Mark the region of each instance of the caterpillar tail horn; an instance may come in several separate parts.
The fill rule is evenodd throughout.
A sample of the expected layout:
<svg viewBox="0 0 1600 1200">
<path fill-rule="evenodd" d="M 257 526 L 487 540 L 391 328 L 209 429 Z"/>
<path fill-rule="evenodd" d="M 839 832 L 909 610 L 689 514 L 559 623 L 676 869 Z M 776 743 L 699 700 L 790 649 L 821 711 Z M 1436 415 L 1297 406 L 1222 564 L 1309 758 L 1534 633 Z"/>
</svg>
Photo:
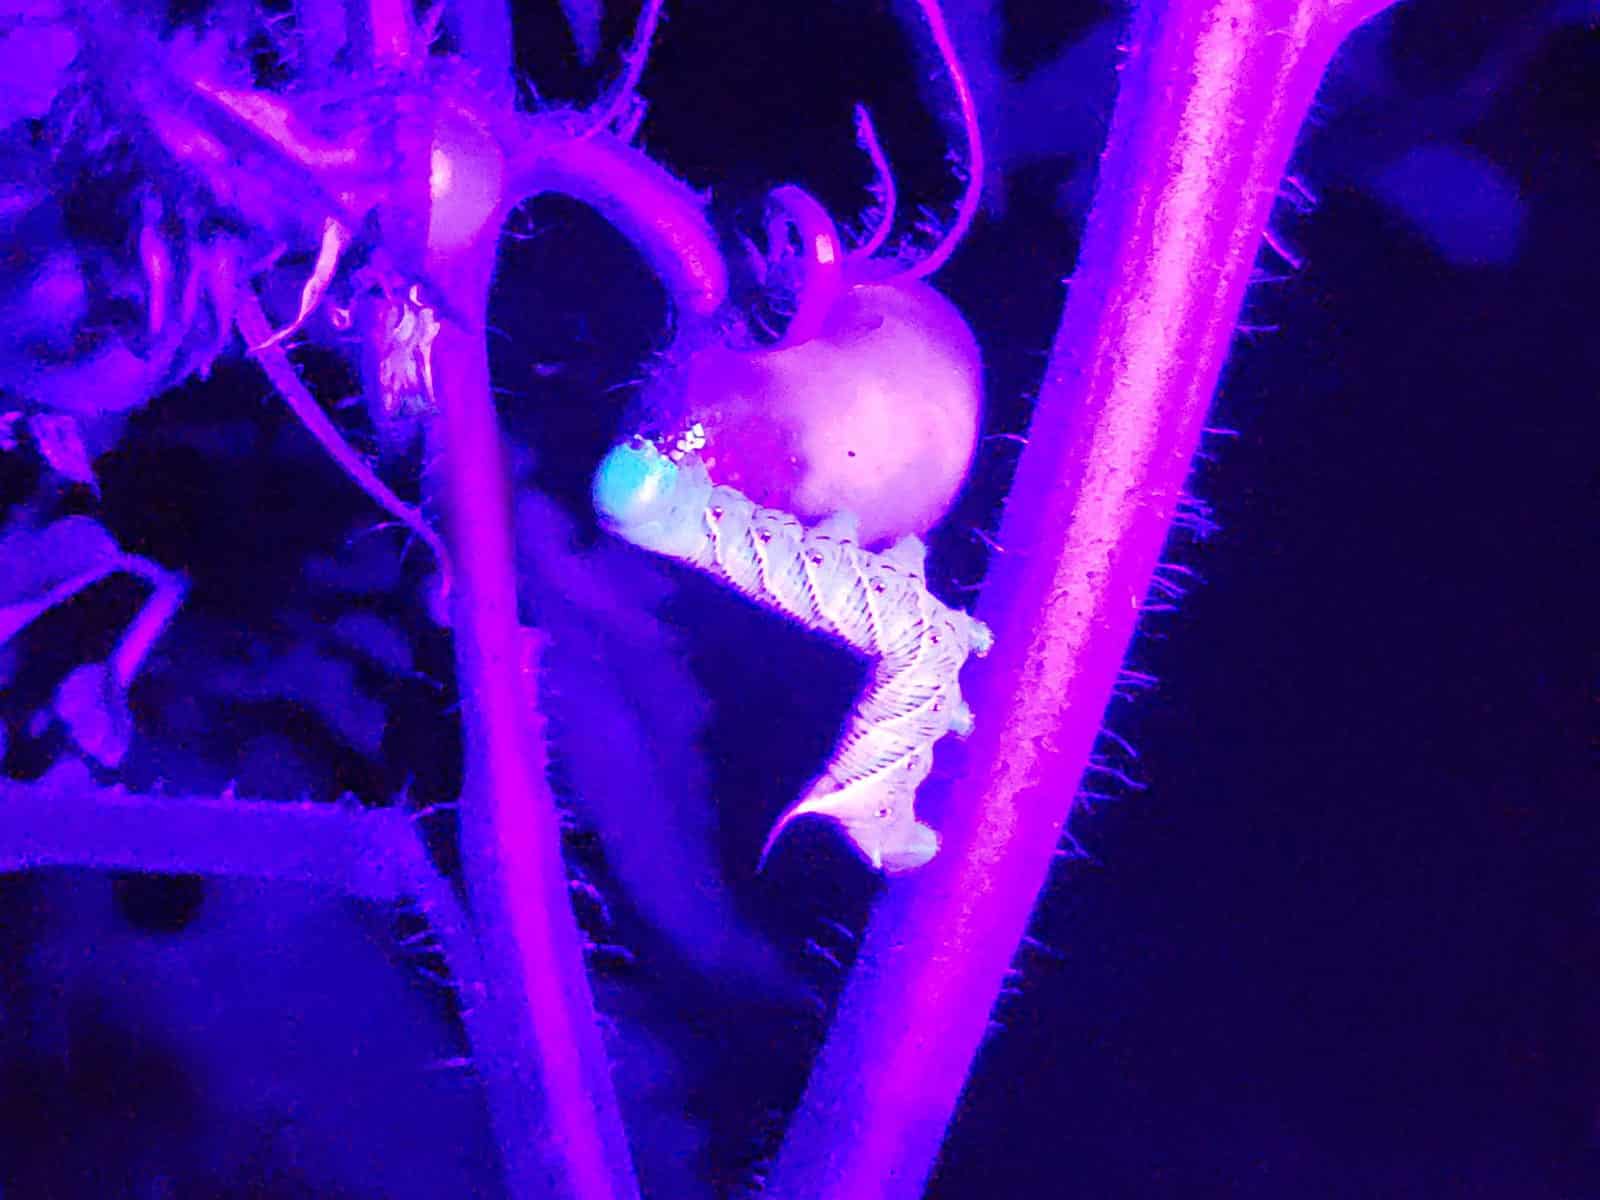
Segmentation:
<svg viewBox="0 0 1600 1200">
<path fill-rule="evenodd" d="M 784 831 L 797 818 L 808 815 L 824 815 L 839 824 L 858 854 L 876 869 L 893 875 L 922 867 L 937 854 L 940 843 L 937 832 L 911 815 L 909 804 L 887 803 L 881 807 L 865 807 L 873 816 L 862 817 L 863 799 L 853 793 L 876 782 L 864 780 L 842 787 L 826 775 L 778 817 L 768 835 L 756 867 L 762 871 L 771 852 Z"/>
</svg>

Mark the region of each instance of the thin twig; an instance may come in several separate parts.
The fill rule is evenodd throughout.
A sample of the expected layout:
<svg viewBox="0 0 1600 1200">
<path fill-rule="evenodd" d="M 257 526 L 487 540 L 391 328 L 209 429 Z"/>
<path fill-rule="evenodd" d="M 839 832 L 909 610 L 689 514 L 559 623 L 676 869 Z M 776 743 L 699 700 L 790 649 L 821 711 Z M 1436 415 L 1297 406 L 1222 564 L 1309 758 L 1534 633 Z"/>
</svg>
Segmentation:
<svg viewBox="0 0 1600 1200">
<path fill-rule="evenodd" d="M 897 191 L 895 182 L 869 110 L 862 103 L 855 106 L 855 122 L 857 143 L 867 155 L 872 164 L 875 175 L 873 190 L 879 206 L 874 230 L 861 245 L 850 251 L 851 258 L 868 258 L 880 250 L 890 234 L 896 216 Z"/>
<path fill-rule="evenodd" d="M 448 602 L 453 584 L 453 567 L 443 540 L 419 510 L 404 503 L 347 442 L 307 388 L 281 346 L 267 344 L 273 332 L 252 286 L 246 281 L 240 285 L 237 319 L 246 344 L 255 347 L 251 352 L 294 413 L 347 475 L 385 510 L 419 537 L 433 553 L 440 572 L 438 600 L 441 608 Z"/>
<path fill-rule="evenodd" d="M 930 253 L 909 268 L 907 274 L 913 279 L 925 278 L 942 267 L 963 239 L 975 216 L 981 199 L 984 169 L 984 154 L 974 99 L 951 38 L 938 0 L 915 0 L 928 31 L 934 53 L 943 68 L 956 100 L 957 113 L 965 145 L 964 186 L 955 218 Z"/>
<path fill-rule="evenodd" d="M 623 57 L 624 69 L 620 76 L 595 108 L 589 133 L 614 128 L 620 118 L 625 116 L 635 97 L 661 16 L 662 0 L 644 0 L 636 25 L 634 36 Z"/>
</svg>

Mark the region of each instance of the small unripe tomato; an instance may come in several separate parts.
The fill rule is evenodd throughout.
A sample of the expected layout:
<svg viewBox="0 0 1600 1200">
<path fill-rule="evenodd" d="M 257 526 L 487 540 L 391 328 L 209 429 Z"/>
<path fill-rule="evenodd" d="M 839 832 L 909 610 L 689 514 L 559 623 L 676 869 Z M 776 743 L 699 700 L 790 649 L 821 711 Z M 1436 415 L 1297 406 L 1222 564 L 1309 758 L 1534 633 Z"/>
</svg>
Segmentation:
<svg viewBox="0 0 1600 1200">
<path fill-rule="evenodd" d="M 903 281 L 849 287 L 833 306 L 818 335 L 798 345 L 772 350 L 740 350 L 718 345 L 698 350 L 656 383 L 652 407 L 683 429 L 698 423 L 707 438 L 701 455 L 714 482 L 739 490 L 756 502 L 813 521 L 844 510 L 860 520 L 859 538 L 864 547 L 885 544 L 907 534 L 923 534 L 944 516 L 961 488 L 974 455 L 981 412 L 981 359 L 975 337 L 954 305 L 926 283 Z"/>
</svg>

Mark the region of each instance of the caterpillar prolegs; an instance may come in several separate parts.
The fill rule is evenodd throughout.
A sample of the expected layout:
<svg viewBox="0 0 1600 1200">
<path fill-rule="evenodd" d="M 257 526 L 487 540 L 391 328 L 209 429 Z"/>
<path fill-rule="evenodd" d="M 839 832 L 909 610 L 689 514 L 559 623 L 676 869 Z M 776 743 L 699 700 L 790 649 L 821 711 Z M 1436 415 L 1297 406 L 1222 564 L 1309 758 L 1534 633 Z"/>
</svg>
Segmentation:
<svg viewBox="0 0 1600 1200">
<path fill-rule="evenodd" d="M 893 873 L 922 866 L 938 852 L 938 835 L 914 816 L 915 791 L 931 770 L 933 746 L 949 731 L 964 737 L 972 730 L 973 716 L 959 693 L 958 676 L 970 653 L 985 655 L 993 641 L 989 628 L 965 613 L 946 606 L 928 591 L 924 576 L 925 549 L 919 538 L 905 537 L 883 552 L 868 552 L 855 542 L 855 519 L 840 513 L 808 529 L 787 513 L 759 506 L 734 489 L 714 485 L 692 449 L 670 458 L 645 440 L 613 447 L 596 472 L 593 489 L 595 507 L 609 530 L 640 547 L 681 560 L 729 584 L 742 594 L 811 628 L 836 637 L 873 661 L 869 682 L 850 714 L 834 754 L 816 782 L 777 819 L 761 854 L 762 863 L 787 825 L 801 815 L 818 814 L 837 820 L 860 853 L 876 868 Z"/>
</svg>

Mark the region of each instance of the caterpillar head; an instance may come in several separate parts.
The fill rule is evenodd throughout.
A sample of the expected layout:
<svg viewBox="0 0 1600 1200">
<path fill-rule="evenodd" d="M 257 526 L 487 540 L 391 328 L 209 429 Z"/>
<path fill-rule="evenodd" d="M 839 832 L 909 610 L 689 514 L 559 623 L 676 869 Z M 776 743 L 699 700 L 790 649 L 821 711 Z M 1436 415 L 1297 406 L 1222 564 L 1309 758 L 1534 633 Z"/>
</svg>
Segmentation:
<svg viewBox="0 0 1600 1200">
<path fill-rule="evenodd" d="M 597 514 L 608 529 L 639 547 L 667 555 L 682 556 L 691 553 L 701 536 L 700 516 L 708 502 L 712 486 L 703 465 L 691 452 L 674 461 L 644 439 L 616 445 L 601 461 L 593 480 L 592 495 Z"/>
</svg>

